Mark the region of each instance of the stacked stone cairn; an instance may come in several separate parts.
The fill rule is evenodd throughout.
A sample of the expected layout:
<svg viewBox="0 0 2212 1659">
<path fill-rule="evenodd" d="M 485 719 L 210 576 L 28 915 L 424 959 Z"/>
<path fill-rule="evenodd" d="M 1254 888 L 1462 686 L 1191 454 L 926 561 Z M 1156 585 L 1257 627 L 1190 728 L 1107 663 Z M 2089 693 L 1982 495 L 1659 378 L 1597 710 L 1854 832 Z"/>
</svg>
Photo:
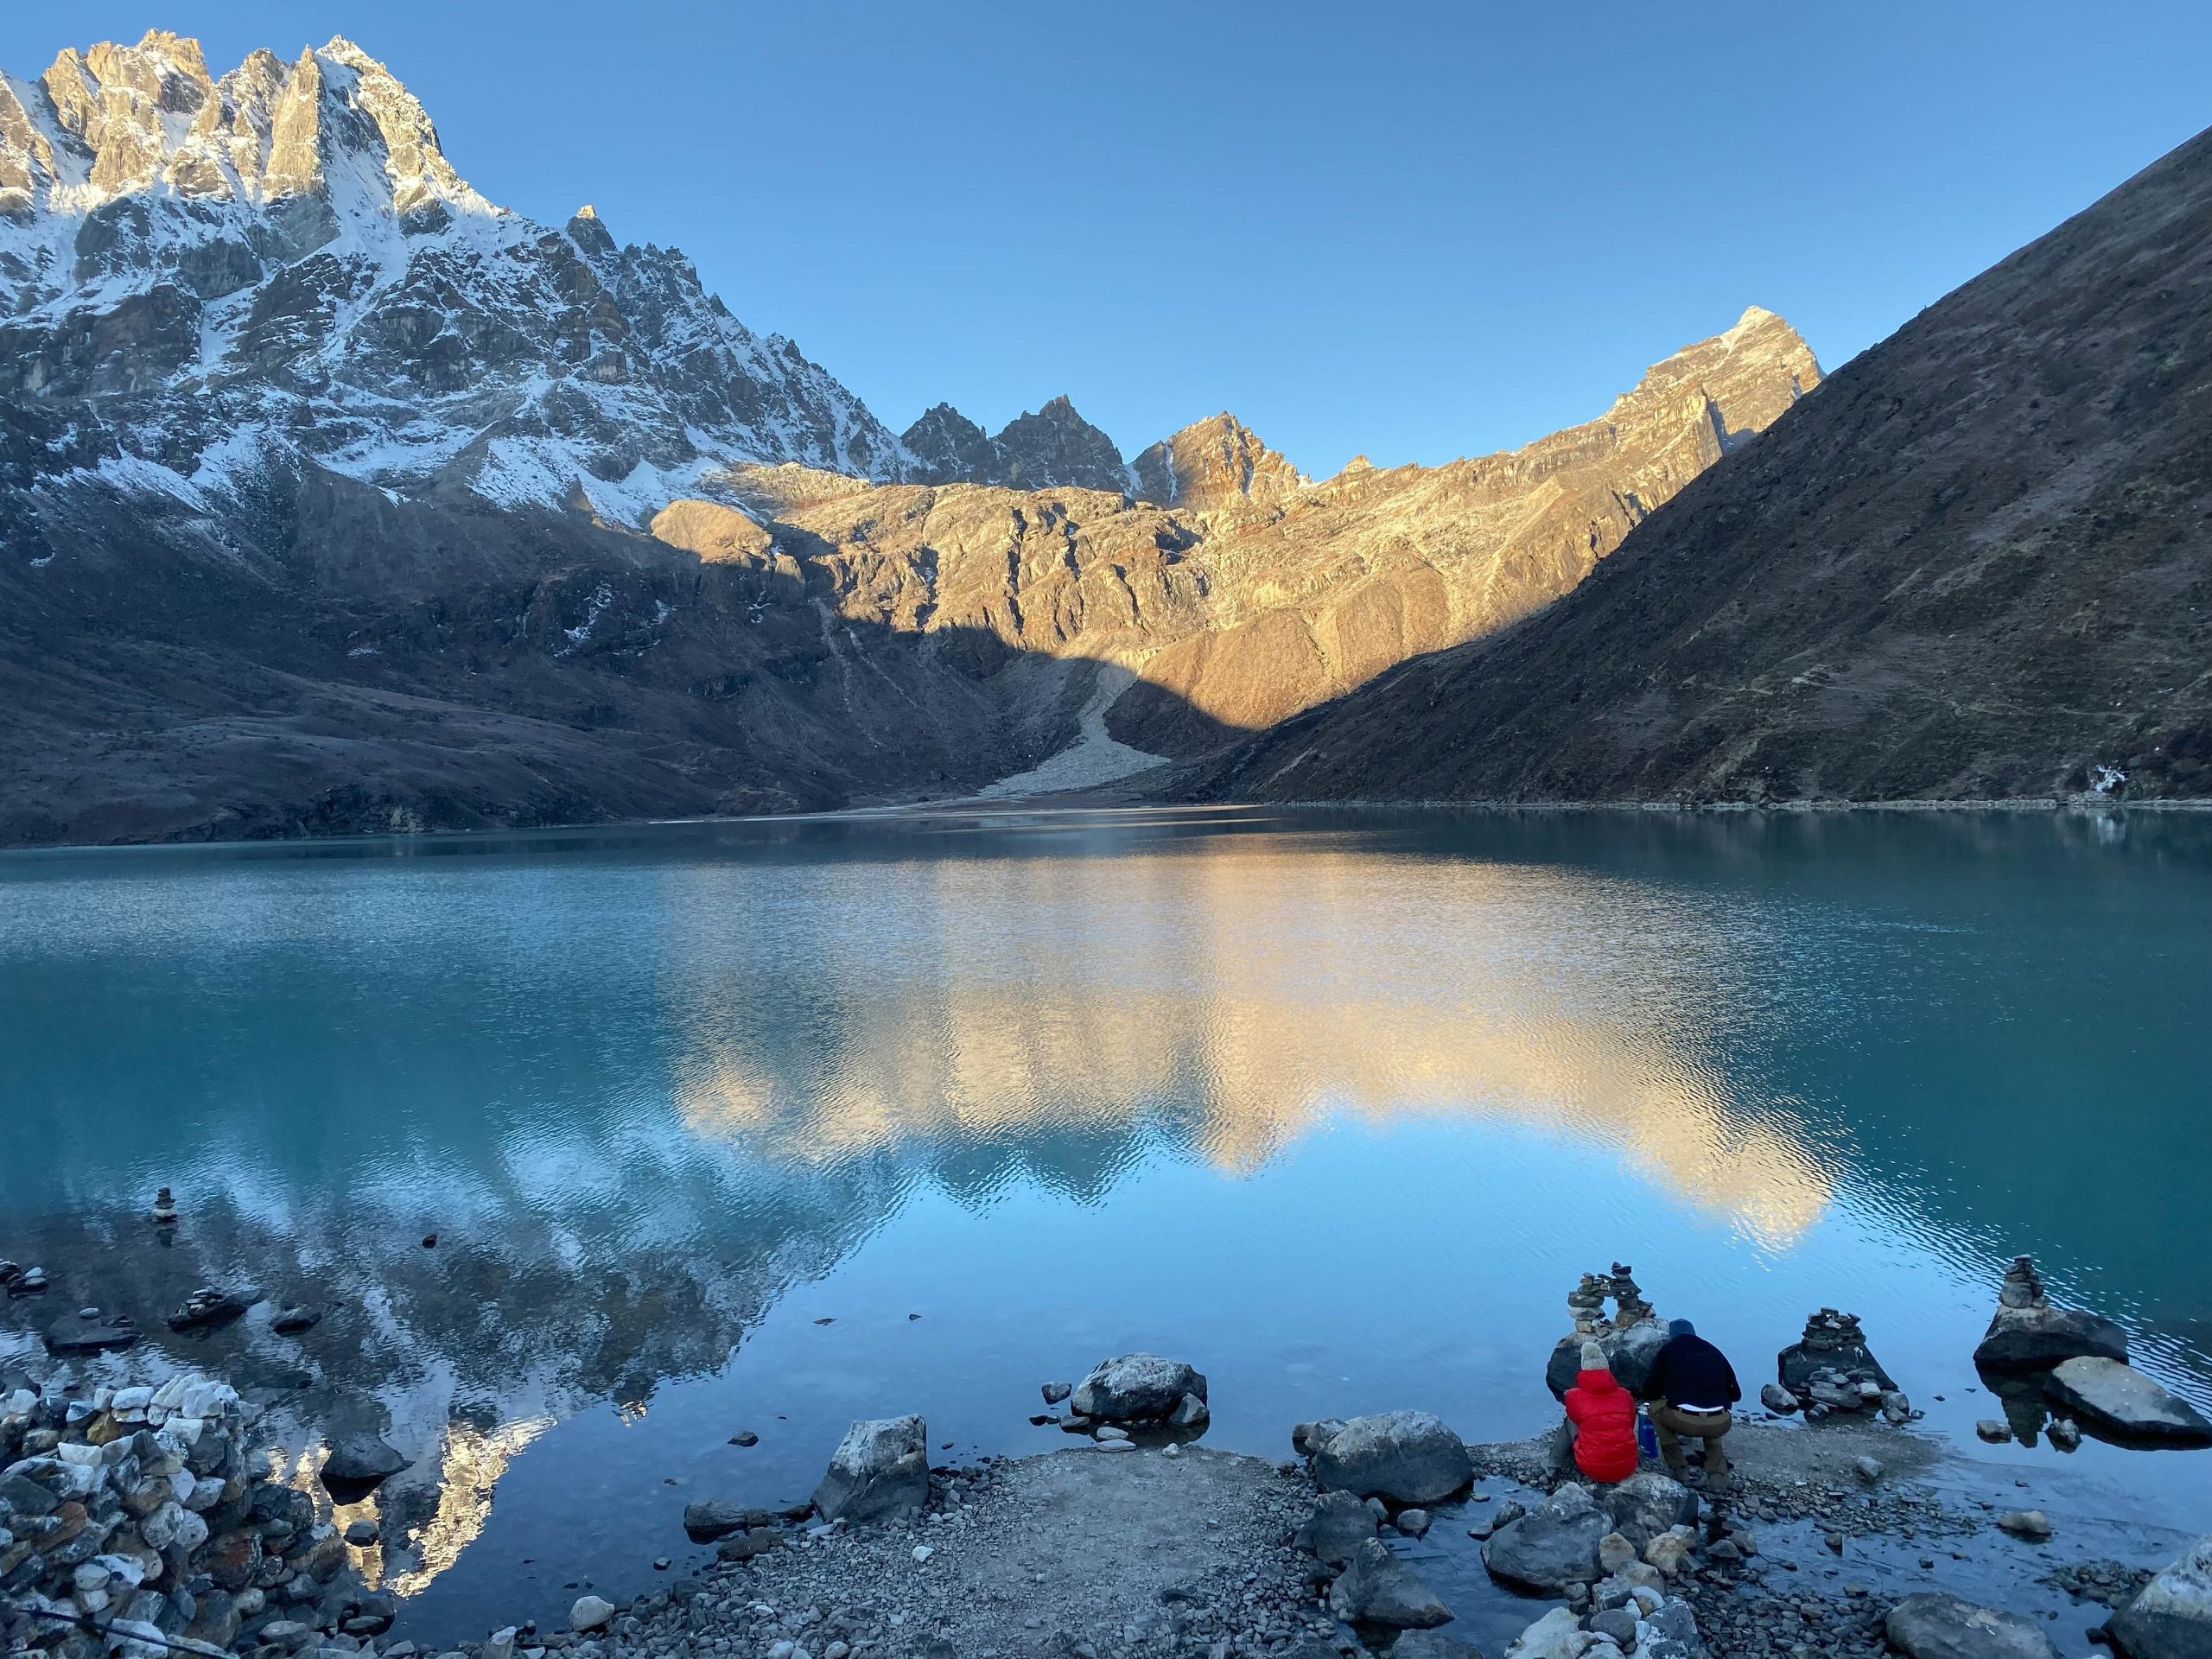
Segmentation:
<svg viewBox="0 0 2212 1659">
<path fill-rule="evenodd" d="M 1555 1398 L 1563 1399 L 1580 1369 L 1582 1344 L 1594 1338 L 1605 1349 L 1612 1374 L 1631 1395 L 1644 1398 L 1652 1363 L 1667 1339 L 1667 1332 L 1634 1279 L 1630 1265 L 1615 1262 L 1609 1274 L 1585 1274 L 1567 1299 L 1572 1330 L 1558 1341 L 1546 1367 L 1546 1382 Z M 1609 1300 L 1614 1307 L 1610 1318 L 1605 1311 Z"/>
<path fill-rule="evenodd" d="M 397 1610 L 391 1597 L 367 1592 L 348 1568 L 348 1549 L 308 1493 L 275 1482 L 247 1460 L 251 1411 L 227 1384 L 186 1374 L 156 1387 L 69 1389 L 57 1382 L 0 1395 L 0 1633 L 9 1651 L 68 1659 L 158 1659 L 177 1649 L 216 1658 L 231 1652 L 359 1651 L 391 1627 Z"/>
<path fill-rule="evenodd" d="M 1762 1402 L 1779 1413 L 1802 1408 L 1809 1421 L 1835 1414 L 1877 1414 L 1891 1425 L 1904 1425 L 1917 1416 L 1909 1400 L 1869 1350 L 1858 1316 L 1824 1306 L 1808 1319 L 1800 1340 L 1777 1355 L 1778 1386 L 1762 1390 Z"/>
<path fill-rule="evenodd" d="M 45 1294 L 49 1286 L 48 1279 L 44 1268 L 35 1266 L 25 1267 L 13 1261 L 0 1260 L 0 1287 L 11 1300 Z"/>
<path fill-rule="evenodd" d="M 2113 1322 L 2085 1311 L 2052 1306 L 2031 1256 L 2018 1255 L 2003 1275 L 1997 1308 L 1984 1338 L 1974 1352 L 1975 1363 L 1981 1371 L 2000 1375 L 2047 1370 L 2071 1358 L 2088 1357 L 2126 1363 L 2128 1352 L 2125 1332 Z"/>
</svg>

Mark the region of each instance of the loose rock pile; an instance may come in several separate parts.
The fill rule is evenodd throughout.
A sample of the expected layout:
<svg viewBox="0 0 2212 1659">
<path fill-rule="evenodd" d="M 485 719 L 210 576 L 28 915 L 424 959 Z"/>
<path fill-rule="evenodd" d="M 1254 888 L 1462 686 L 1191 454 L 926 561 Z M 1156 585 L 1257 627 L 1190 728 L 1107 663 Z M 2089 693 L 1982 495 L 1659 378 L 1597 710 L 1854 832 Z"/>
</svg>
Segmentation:
<svg viewBox="0 0 2212 1659">
<path fill-rule="evenodd" d="M 367 1592 L 347 1569 L 347 1549 L 306 1493 L 276 1483 L 247 1463 L 245 1434 L 251 1415 L 235 1391 L 222 1382 L 182 1375 L 156 1388 L 96 1389 L 78 1396 L 22 1387 L 0 1401 L 0 1623 L 10 1649 L 79 1659 L 118 1651 L 126 1659 L 158 1659 L 165 1643 L 212 1656 L 260 1649 L 273 1656 L 322 1648 L 353 1653 L 391 1626 L 397 1608 L 391 1598 Z"/>
<path fill-rule="evenodd" d="M 34 1266 L 27 1268 L 10 1260 L 0 1260 L 0 1290 L 3 1290 L 11 1300 L 44 1294 L 48 1287 L 48 1275 L 42 1268 Z"/>
<path fill-rule="evenodd" d="M 1778 1390 L 1773 1395 L 1763 1391 L 1762 1401 L 1771 1409 L 1783 1410 L 1793 1401 L 1811 1421 L 1838 1413 L 1878 1413 L 1894 1426 L 1910 1421 L 1916 1414 L 1909 1400 L 1868 1349 L 1858 1316 L 1823 1307 L 1808 1319 L 1800 1341 L 1777 1354 Z"/>
</svg>

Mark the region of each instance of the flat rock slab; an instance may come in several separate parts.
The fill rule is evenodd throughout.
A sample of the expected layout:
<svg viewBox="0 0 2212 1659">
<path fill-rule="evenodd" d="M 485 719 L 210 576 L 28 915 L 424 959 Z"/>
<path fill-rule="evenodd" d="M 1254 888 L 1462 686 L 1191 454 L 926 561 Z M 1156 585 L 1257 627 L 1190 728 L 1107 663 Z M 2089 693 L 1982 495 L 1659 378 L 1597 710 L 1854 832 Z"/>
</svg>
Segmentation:
<svg viewBox="0 0 2212 1659">
<path fill-rule="evenodd" d="M 2066 1360 L 2050 1371 L 2044 1382 L 2044 1393 L 2071 1409 L 2082 1424 L 2105 1436 L 2133 1443 L 2183 1447 L 2212 1446 L 2212 1421 L 2154 1380 L 2127 1365 L 2108 1358 L 2088 1357 Z"/>
<path fill-rule="evenodd" d="M 2017 1613 L 1978 1605 L 1946 1592 L 1919 1592 L 1903 1599 L 1888 1613 L 1884 1630 L 1891 1644 L 1912 1659 L 2059 1659 L 2058 1650 L 2037 1621 Z"/>
<path fill-rule="evenodd" d="M 117 1327 L 97 1319 L 87 1320 L 73 1313 L 50 1326 L 43 1339 L 49 1352 L 55 1355 L 105 1351 L 130 1348 L 139 1340 L 141 1333 L 135 1326 Z"/>
<path fill-rule="evenodd" d="M 1298 1582 L 1306 1561 L 1285 1542 L 1313 1502 L 1311 1484 L 1255 1458 L 1186 1446 L 1175 1457 L 1151 1446 L 1113 1457 L 1081 1446 L 996 1465 L 979 1479 L 958 1513 L 944 1522 L 898 1522 L 862 1526 L 812 1546 L 766 1554 L 730 1582 L 735 1599 L 786 1606 L 848 1605 L 856 1599 L 905 1611 L 906 1632 L 921 1631 L 961 1655 L 994 1649 L 1004 1656 L 1064 1653 L 1063 1636 L 1123 1647 L 1129 1625 L 1167 1634 L 1176 1612 L 1212 1608 L 1242 1618 L 1247 1574 L 1258 1573 L 1261 1596 L 1311 1606 L 1312 1592 Z"/>
</svg>

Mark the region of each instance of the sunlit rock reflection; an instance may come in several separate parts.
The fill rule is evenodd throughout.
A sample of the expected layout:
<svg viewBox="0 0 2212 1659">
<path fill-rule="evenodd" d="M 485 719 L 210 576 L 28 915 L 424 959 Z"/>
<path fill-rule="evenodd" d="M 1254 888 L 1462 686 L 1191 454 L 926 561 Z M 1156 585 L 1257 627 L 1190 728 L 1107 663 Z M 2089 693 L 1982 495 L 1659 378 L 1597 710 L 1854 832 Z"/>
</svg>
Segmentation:
<svg viewBox="0 0 2212 1659">
<path fill-rule="evenodd" d="M 438 1465 L 436 1511 L 416 1533 L 413 1564 L 392 1574 L 384 1586 L 402 1597 L 415 1595 L 459 1560 L 461 1553 L 480 1533 L 491 1514 L 496 1484 L 512 1460 L 556 1422 L 554 1416 L 542 1415 L 504 1423 L 486 1431 L 461 1420 L 448 1425 Z"/>
<path fill-rule="evenodd" d="M 803 988 L 813 1016 L 799 1039 L 709 967 L 677 978 L 690 1045 L 671 1065 L 685 1123 L 778 1160 L 836 1164 L 880 1153 L 1102 1133 L 1143 1135 L 1236 1175 L 1255 1171 L 1332 1114 L 1383 1122 L 1408 1114 L 1494 1118 L 1613 1149 L 1665 1189 L 1770 1243 L 1785 1243 L 1818 1219 L 1829 1200 L 1829 1180 L 1789 1118 L 1733 1092 L 1708 1036 L 1745 993 L 1722 917 L 1656 891 L 1565 869 L 1427 866 L 1416 887 L 1387 860 L 1307 855 L 1295 858 L 1035 858 L 1016 864 L 940 863 L 901 870 L 900 915 L 822 937 L 820 954 L 775 968 Z M 722 870 L 688 872 L 705 890 L 677 911 L 696 918 L 727 913 Z M 728 963 L 729 940 L 700 920 L 693 943 L 703 961 Z M 1701 959 L 1698 998 L 1670 991 L 1685 957 Z"/>
</svg>

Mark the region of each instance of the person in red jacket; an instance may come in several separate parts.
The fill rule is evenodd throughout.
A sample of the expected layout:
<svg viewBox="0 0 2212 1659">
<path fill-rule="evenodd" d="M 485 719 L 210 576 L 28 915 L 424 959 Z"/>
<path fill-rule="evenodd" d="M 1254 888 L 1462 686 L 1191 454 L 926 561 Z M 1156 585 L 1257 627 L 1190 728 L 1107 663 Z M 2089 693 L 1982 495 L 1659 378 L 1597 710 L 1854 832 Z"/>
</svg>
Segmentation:
<svg viewBox="0 0 2212 1659">
<path fill-rule="evenodd" d="M 1585 1477 L 1608 1484 L 1624 1480 L 1637 1471 L 1639 1458 L 1636 1426 L 1637 1402 L 1612 1376 L 1601 1344 L 1591 1340 L 1583 1344 L 1581 1370 L 1564 1398 L 1575 1465 Z"/>
</svg>

